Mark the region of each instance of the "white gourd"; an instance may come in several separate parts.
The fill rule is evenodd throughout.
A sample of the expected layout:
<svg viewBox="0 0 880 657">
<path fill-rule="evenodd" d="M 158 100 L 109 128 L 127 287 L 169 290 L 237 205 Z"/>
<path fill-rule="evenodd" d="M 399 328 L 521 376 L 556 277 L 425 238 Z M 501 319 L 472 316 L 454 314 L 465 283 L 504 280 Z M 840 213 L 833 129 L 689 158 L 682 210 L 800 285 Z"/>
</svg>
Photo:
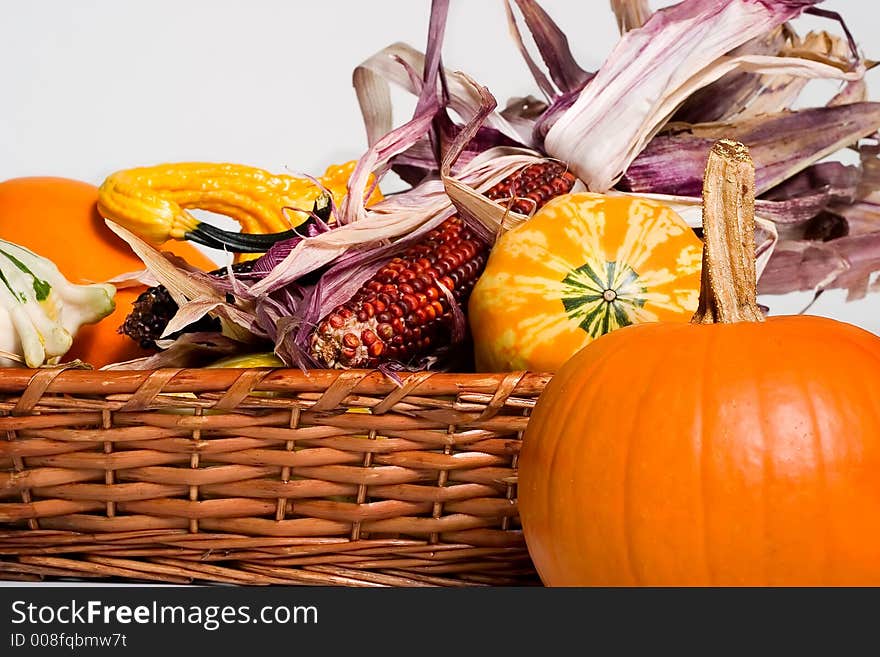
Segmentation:
<svg viewBox="0 0 880 657">
<path fill-rule="evenodd" d="M 82 325 L 96 322 L 110 314 L 114 308 L 115 286 L 103 283 L 82 285 L 69 282 L 54 263 L 6 240 L 0 240 L 0 351 L 17 359 L 0 357 L 0 366 L 6 367 L 24 364 L 31 368 L 59 362 L 71 347 L 75 335 Z"/>
</svg>

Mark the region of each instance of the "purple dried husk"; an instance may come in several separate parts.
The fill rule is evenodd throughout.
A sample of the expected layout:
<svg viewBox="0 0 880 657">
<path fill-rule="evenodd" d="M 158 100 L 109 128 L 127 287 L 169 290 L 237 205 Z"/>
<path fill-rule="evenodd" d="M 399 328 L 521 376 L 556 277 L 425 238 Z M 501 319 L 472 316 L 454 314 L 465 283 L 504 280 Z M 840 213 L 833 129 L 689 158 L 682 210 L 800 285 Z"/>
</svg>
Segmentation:
<svg viewBox="0 0 880 657">
<path fill-rule="evenodd" d="M 839 162 L 823 162 L 812 165 L 781 184 L 768 191 L 756 200 L 756 210 L 764 217 L 772 220 L 781 226 L 804 223 L 816 218 L 834 204 L 845 203 L 852 203 L 856 198 L 862 175 L 861 169 L 853 165 L 845 165 Z"/>
<path fill-rule="evenodd" d="M 416 186 L 427 178 L 439 176 L 439 168 L 436 150 L 426 135 L 406 151 L 392 159 L 391 168 L 403 181 L 412 186 Z M 496 129 L 486 126 L 481 126 L 477 133 L 462 152 L 453 171 L 457 173 L 477 156 L 491 148 L 499 146 L 524 147 L 522 143 L 516 141 Z M 442 122 L 444 126 L 443 144 L 447 144 L 453 141 L 462 128 L 447 118 Z"/>
<path fill-rule="evenodd" d="M 843 200 L 850 201 L 855 200 L 862 178 L 862 168 L 855 165 L 848 165 L 835 161 L 827 161 L 812 165 L 764 193 L 761 198 L 772 201 L 782 201 L 816 193 L 818 191 L 827 189 L 831 191 L 835 200 Z"/>
<path fill-rule="evenodd" d="M 611 6 L 617 22 L 619 32 L 623 34 L 631 30 L 641 28 L 653 14 L 648 0 L 611 0 Z"/>
<path fill-rule="evenodd" d="M 797 291 L 814 291 L 828 288 L 847 268 L 846 262 L 836 251 L 833 245 L 799 241 L 791 241 L 778 244 L 758 282 L 758 294 L 779 295 Z"/>
<path fill-rule="evenodd" d="M 329 231 L 333 228 L 318 217 L 313 217 L 313 221 L 309 221 L 302 236 L 280 241 L 273 244 L 267 252 L 254 261 L 251 271 L 246 277 L 259 279 L 270 273 L 272 269 L 287 257 L 290 253 L 303 239 L 316 236 Z"/>
<path fill-rule="evenodd" d="M 391 168 L 403 180 L 414 187 L 424 180 L 440 173 L 439 163 L 442 156 L 453 145 L 464 127 L 453 122 L 445 105 L 436 114 L 431 131 L 413 144 L 410 148 L 391 159 Z M 500 130 L 484 124 L 487 115 L 481 119 L 477 129 L 456 159 L 454 171 L 458 172 L 480 154 L 492 148 L 502 146 L 520 148 L 527 146 L 528 139 L 514 139 Z M 439 51 L 444 30 L 437 23 L 445 18 L 445 12 L 432 8 L 432 24 L 433 28 L 428 43 L 424 74 L 429 78 L 423 87 L 417 111 L 431 98 L 430 90 L 435 87 L 437 79 L 446 80 L 440 65 Z M 528 105 L 509 105 L 500 115 L 504 118 L 512 117 L 511 127 L 515 126 L 526 135 L 530 134 L 534 119 L 527 119 L 525 113 L 530 112 L 535 116 L 540 113 Z M 472 107 L 473 113 L 480 112 L 479 107 Z"/>
<path fill-rule="evenodd" d="M 302 320 L 311 304 L 315 291 L 315 285 L 308 286 L 292 283 L 285 287 L 257 300 L 255 312 L 257 323 L 266 330 L 274 346 L 274 353 L 288 365 L 298 367 L 304 370 L 317 366 L 308 353 L 297 346 L 296 339 Z"/>
<path fill-rule="evenodd" d="M 535 1 L 523 2 L 516 0 L 525 19 L 526 25 L 541 53 L 555 86 L 540 69 L 527 50 L 508 0 L 505 4 L 510 32 L 537 85 L 549 102 L 540 114 L 532 114 L 528 120 L 520 121 L 518 126 L 522 131 L 529 123 L 531 139 L 525 144 L 531 148 L 542 144 L 548 131 L 558 117 L 575 102 L 580 93 L 596 73 L 584 70 L 575 62 L 569 48 L 567 37 L 547 13 Z"/>
<path fill-rule="evenodd" d="M 856 300 L 863 297 L 871 290 L 870 277 L 880 269 L 880 231 L 859 235 L 851 235 L 825 242 L 787 242 L 778 246 L 759 280 L 759 294 L 784 294 L 796 291 L 821 291 L 838 288 L 848 290 L 848 300 Z"/>
<path fill-rule="evenodd" d="M 759 73 L 745 72 L 734 72 L 692 94 L 673 116 L 672 121 L 692 124 L 721 121 L 739 113 L 758 95 L 767 92 L 767 77 Z M 745 54 L 760 55 L 778 55 L 787 39 L 789 28 L 785 24 L 747 42 L 730 53 L 733 56 Z M 790 80 L 792 76 L 784 76 Z"/>
<path fill-rule="evenodd" d="M 524 135 L 528 135 L 532 133 L 535 123 L 549 107 L 547 103 L 538 99 L 531 95 L 521 97 L 514 97 L 509 99 L 504 109 L 498 113 L 504 118 L 521 133 Z M 531 146 L 525 140 L 523 144 Z"/>
<path fill-rule="evenodd" d="M 768 294 L 781 294 L 794 291 L 813 291 L 818 294 L 827 289 L 845 289 L 848 293 L 848 300 L 860 299 L 872 288 L 870 281 L 873 274 L 880 271 L 880 159 L 876 158 L 877 146 L 862 146 L 860 150 L 861 162 L 855 200 L 834 202 L 801 228 L 801 232 L 782 242 L 774 253 L 759 282 L 759 291 Z M 834 172 L 831 168 L 827 168 L 822 173 Z M 797 187 L 795 180 L 791 187 Z"/>
<path fill-rule="evenodd" d="M 863 235 L 875 232 L 880 232 L 880 204 L 867 199 L 862 199 L 850 204 L 833 204 L 827 209 L 832 213 L 843 218 L 847 222 L 847 235 Z"/>
<path fill-rule="evenodd" d="M 455 208 L 450 206 L 407 234 L 388 244 L 366 244 L 352 249 L 332 260 L 314 284 L 307 287 L 301 296 L 284 305 L 271 298 L 264 309 L 257 300 L 258 321 L 278 324 L 281 306 L 288 314 L 283 330 L 275 333 L 276 352 L 284 361 L 306 368 L 319 366 L 311 354 L 313 334 L 320 321 L 336 308 L 350 300 L 383 265 L 393 258 L 402 254 L 455 212 Z M 440 172 L 445 182 L 452 175 L 452 170 L 465 148 L 472 144 L 486 118 L 495 108 L 495 101 L 484 88 L 479 88 L 480 108 L 461 128 L 455 128 L 442 108 L 436 115 L 440 119 L 434 122 L 434 139 L 439 141 L 439 149 L 443 158 Z M 451 308 L 450 344 L 435 350 L 427 358 L 415 363 L 397 363 L 396 368 L 435 369 L 444 367 L 456 353 L 462 351 L 457 348 L 467 335 L 467 323 L 463 308 L 453 300 Z M 439 68 L 439 59 L 428 56 L 427 60 Z M 431 71 L 425 71 L 426 78 L 431 79 Z M 426 181 L 422 186 L 429 187 L 432 181 Z M 399 195 L 398 200 L 404 199 L 407 195 Z"/>
<path fill-rule="evenodd" d="M 592 75 L 579 66 L 572 55 L 566 35 L 535 0 L 515 0 L 518 7 L 541 55 L 552 81 L 560 94 L 581 88 Z M 509 23 L 514 36 L 521 42 L 508 0 L 507 5 Z M 539 69 L 523 46 L 520 50 L 533 74 Z M 546 86 L 546 79 L 542 75 L 534 77 L 540 88 Z M 552 87 L 544 90 L 552 97 Z"/>
<path fill-rule="evenodd" d="M 790 109 L 808 83 L 806 78 L 788 74 L 743 72 L 734 72 L 691 95 L 671 120 L 692 123 L 742 120 L 765 114 L 770 114 Z M 812 32 L 801 38 L 787 23 L 731 52 L 728 56 L 759 55 L 813 59 L 843 70 L 853 70 L 867 67 L 854 46 L 845 23 L 841 22 L 847 39 L 823 32 Z M 860 78 L 845 82 L 842 88 L 827 104 L 832 106 L 868 100 L 863 94 L 864 80 Z"/>
<path fill-rule="evenodd" d="M 871 284 L 871 278 L 880 268 L 880 231 L 862 235 L 851 235 L 829 243 L 833 245 L 837 251 L 847 262 L 847 269 L 838 276 L 831 285 L 832 288 L 844 289 L 848 291 L 847 301 L 853 301 L 863 298 L 867 293 L 880 290 L 880 279 Z"/>
<path fill-rule="evenodd" d="M 533 140 L 538 143 L 543 143 L 547 134 L 557 120 L 575 103 L 584 87 L 593 79 L 591 75 L 584 83 L 582 87 L 563 93 L 557 96 L 550 105 L 535 122 L 533 130 Z"/>
<path fill-rule="evenodd" d="M 678 128 L 676 132 L 657 135 L 632 163 L 617 186 L 624 191 L 689 196 L 700 196 L 708 153 L 713 143 L 720 138 L 737 139 L 748 146 L 756 169 L 756 190 L 759 195 L 776 186 L 817 161 L 880 130 L 880 103 L 871 102 L 784 112 L 730 124 L 700 124 Z"/>
<path fill-rule="evenodd" d="M 568 110 L 561 114 L 547 131 L 543 146 L 547 154 L 566 162 L 591 192 L 605 192 L 612 188 L 646 146 L 687 98 L 700 89 L 737 70 L 761 73 L 826 79 L 853 80 L 864 76 L 864 66 L 860 63 L 851 68 L 810 56 L 728 55 L 736 48 L 797 16 L 819 0 L 685 0 L 656 12 L 643 27 L 624 34 L 601 68 Z"/>
</svg>

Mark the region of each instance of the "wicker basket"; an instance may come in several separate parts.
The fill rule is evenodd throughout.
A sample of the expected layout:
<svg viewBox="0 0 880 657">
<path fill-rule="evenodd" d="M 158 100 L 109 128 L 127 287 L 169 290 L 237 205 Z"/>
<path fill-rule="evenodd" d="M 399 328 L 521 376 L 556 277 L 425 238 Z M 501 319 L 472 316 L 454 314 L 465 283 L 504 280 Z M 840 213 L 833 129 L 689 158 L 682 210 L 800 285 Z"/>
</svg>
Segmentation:
<svg viewBox="0 0 880 657">
<path fill-rule="evenodd" d="M 379 372 L 269 369 L 211 369 L 120 371 L 0 369 L 0 425 L 7 439 L 0 442 L 0 579 L 110 578 L 131 581 L 368 586 L 447 586 L 539 584 L 518 524 L 516 500 L 516 459 L 529 412 L 550 376 L 522 373 L 491 375 L 435 373 L 401 374 L 402 386 Z"/>
</svg>

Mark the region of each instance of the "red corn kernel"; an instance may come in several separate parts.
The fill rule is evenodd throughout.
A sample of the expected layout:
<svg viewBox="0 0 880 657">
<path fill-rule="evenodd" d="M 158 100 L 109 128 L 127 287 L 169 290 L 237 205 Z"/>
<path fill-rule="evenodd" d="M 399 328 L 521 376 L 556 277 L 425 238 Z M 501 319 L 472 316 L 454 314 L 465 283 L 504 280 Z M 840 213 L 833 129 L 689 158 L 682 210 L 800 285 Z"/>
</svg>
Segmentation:
<svg viewBox="0 0 880 657">
<path fill-rule="evenodd" d="M 417 298 L 412 294 L 404 294 L 403 301 L 406 305 L 406 307 L 410 312 L 414 310 L 419 307 L 419 303 Z"/>
</svg>

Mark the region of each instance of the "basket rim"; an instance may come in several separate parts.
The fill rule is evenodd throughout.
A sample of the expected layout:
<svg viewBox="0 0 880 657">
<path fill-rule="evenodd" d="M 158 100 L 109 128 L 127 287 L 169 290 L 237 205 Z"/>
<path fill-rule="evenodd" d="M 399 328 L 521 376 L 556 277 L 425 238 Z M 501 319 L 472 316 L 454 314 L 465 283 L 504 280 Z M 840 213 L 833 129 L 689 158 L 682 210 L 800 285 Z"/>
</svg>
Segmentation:
<svg viewBox="0 0 880 657">
<path fill-rule="evenodd" d="M 354 393 L 388 394 L 406 385 L 412 392 L 429 391 L 433 394 L 457 394 L 463 391 L 493 393 L 503 381 L 512 384 L 511 393 L 532 394 L 540 392 L 552 377 L 551 373 L 522 371 L 501 373 L 441 372 L 395 372 L 396 381 L 392 376 L 378 370 L 354 370 L 279 368 L 264 367 L 248 368 L 164 368 L 149 370 L 109 370 L 67 369 L 61 367 L 36 369 L 22 368 L 0 368 L 0 395 L 21 392 L 41 378 L 46 379 L 42 392 L 68 394 L 119 394 L 134 393 L 152 379 L 163 378 L 162 390 L 166 392 L 214 392 L 226 390 L 239 381 L 260 373 L 260 379 L 252 382 L 252 391 L 323 392 L 338 382 L 344 382 Z"/>
</svg>

